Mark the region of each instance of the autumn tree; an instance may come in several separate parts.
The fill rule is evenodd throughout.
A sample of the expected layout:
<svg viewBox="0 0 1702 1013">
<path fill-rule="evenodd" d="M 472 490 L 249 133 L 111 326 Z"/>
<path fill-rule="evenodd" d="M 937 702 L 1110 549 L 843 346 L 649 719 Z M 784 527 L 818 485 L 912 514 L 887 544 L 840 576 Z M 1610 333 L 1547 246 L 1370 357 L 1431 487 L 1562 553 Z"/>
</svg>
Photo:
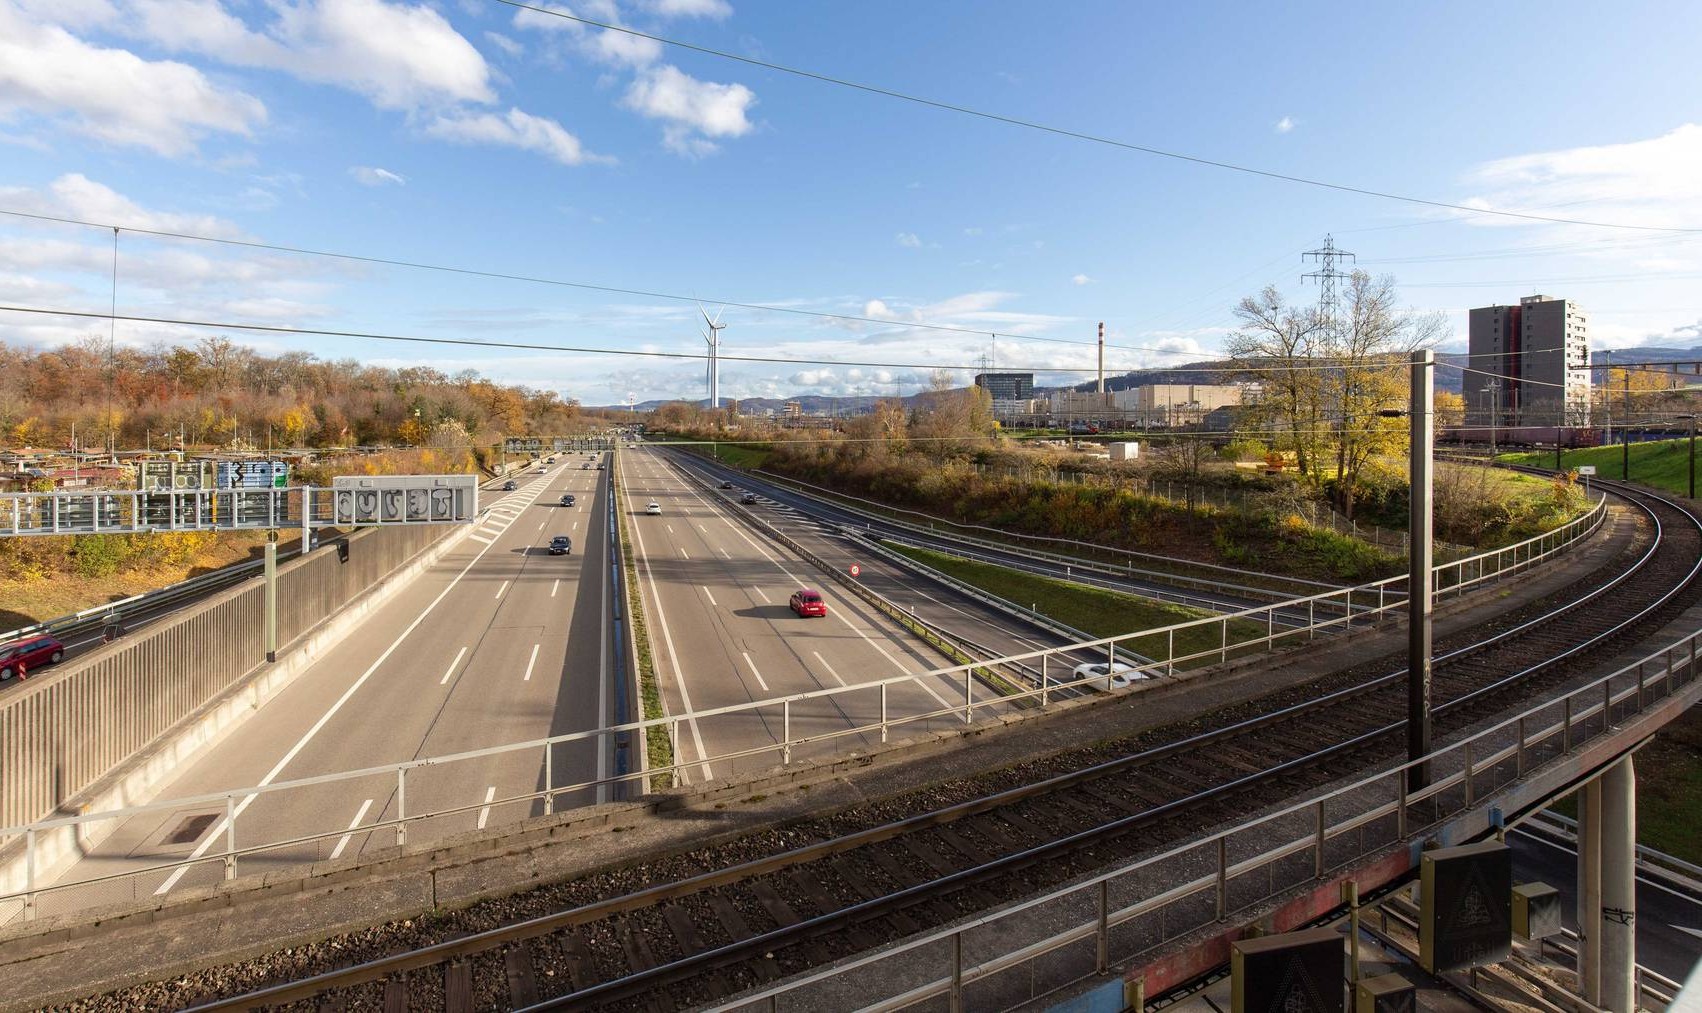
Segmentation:
<svg viewBox="0 0 1702 1013">
<path fill-rule="evenodd" d="M 1295 452 L 1298 470 L 1304 475 L 1313 475 L 1318 462 L 1323 409 L 1321 377 L 1316 369 L 1323 321 L 1313 307 L 1290 305 L 1274 286 L 1267 286 L 1259 295 L 1244 297 L 1234 310 L 1241 327 L 1226 343 L 1226 351 L 1244 370 L 1243 376 L 1260 384 L 1262 395 L 1243 412 L 1244 426 L 1269 434 L 1272 443 L 1280 446 L 1285 442 Z"/>
</svg>

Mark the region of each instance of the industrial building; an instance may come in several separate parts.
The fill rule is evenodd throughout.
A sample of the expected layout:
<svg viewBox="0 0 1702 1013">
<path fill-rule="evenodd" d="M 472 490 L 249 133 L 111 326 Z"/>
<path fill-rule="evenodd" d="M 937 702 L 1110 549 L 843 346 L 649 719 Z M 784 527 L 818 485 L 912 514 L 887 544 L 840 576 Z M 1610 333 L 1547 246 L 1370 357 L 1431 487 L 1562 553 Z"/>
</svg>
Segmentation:
<svg viewBox="0 0 1702 1013">
<path fill-rule="evenodd" d="M 977 374 L 974 378 L 975 386 L 985 389 L 994 402 L 1005 401 L 1024 401 L 1034 399 L 1034 374 L 1030 372 L 1023 373 L 1011 372 L 988 372 Z"/>
<path fill-rule="evenodd" d="M 1465 373 L 1463 384 L 1468 426 L 1585 426 L 1589 424 L 1590 376 L 1586 312 L 1574 301 L 1541 295 L 1522 297 L 1518 306 L 1490 306 L 1469 310 L 1470 372 Z"/>
</svg>

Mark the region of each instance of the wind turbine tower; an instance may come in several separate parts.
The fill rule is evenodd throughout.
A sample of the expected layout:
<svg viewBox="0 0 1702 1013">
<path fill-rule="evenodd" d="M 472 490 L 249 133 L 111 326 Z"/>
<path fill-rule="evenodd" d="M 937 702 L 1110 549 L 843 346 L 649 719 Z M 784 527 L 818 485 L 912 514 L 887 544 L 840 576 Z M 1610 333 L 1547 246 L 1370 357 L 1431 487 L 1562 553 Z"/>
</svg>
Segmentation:
<svg viewBox="0 0 1702 1013">
<path fill-rule="evenodd" d="M 699 303 L 700 313 L 703 317 L 709 331 L 703 335 L 708 347 L 708 355 L 706 376 L 709 398 L 709 406 L 712 410 L 720 408 L 718 387 L 719 375 L 718 366 L 719 332 L 729 326 L 720 322 L 721 314 L 724 310 L 719 309 L 713 321 L 702 307 Z"/>
</svg>

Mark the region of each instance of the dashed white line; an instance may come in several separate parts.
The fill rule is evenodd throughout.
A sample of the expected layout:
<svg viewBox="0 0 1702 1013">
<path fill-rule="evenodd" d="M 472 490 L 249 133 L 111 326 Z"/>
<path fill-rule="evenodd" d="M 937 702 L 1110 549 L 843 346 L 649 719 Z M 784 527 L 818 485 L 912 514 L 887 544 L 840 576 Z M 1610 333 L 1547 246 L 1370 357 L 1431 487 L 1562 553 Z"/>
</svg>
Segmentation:
<svg viewBox="0 0 1702 1013">
<path fill-rule="evenodd" d="M 753 585 L 752 590 L 766 603 L 771 603 L 771 601 L 763 590 L 759 587 Z"/>
<path fill-rule="evenodd" d="M 531 655 L 522 681 L 530 681 L 531 676 L 542 644 L 535 644 L 532 650 Z"/>
<path fill-rule="evenodd" d="M 672 527 L 668 524 L 664 524 L 670 534 L 674 534 Z"/>
<path fill-rule="evenodd" d="M 820 653 L 812 650 L 812 653 L 817 660 L 838 683 L 842 688 L 848 685 L 845 680 L 841 677 L 823 657 Z"/>
<path fill-rule="evenodd" d="M 719 607 L 717 602 L 707 585 L 701 587 L 708 598 L 712 606 Z"/>
<path fill-rule="evenodd" d="M 464 646 L 461 647 L 440 681 L 440 685 L 446 684 L 454 674 L 462 659 L 468 649 Z"/>
<path fill-rule="evenodd" d="M 500 599 L 508 587 L 510 582 L 511 581 L 505 580 L 496 592 L 494 597 Z"/>
<path fill-rule="evenodd" d="M 741 652 L 746 662 L 765 694 L 771 690 L 754 664 L 748 652 Z"/>
<path fill-rule="evenodd" d="M 551 590 L 550 597 L 555 597 L 561 580 L 557 579 L 553 581 Z"/>
<path fill-rule="evenodd" d="M 679 547 L 678 550 L 683 558 L 690 560 L 689 555 L 683 547 Z"/>
<path fill-rule="evenodd" d="M 374 801 L 369 798 L 363 802 L 348 826 L 349 832 L 341 837 L 330 854 L 329 859 L 333 861 L 339 858 L 351 839 L 353 829 L 359 826 Z"/>
<path fill-rule="evenodd" d="M 548 521 L 541 521 L 539 525 L 537 530 L 541 532 L 544 528 L 547 522 Z"/>
<path fill-rule="evenodd" d="M 490 813 L 490 804 L 493 800 L 496 789 L 494 785 L 487 787 L 487 792 L 484 800 L 486 804 L 481 809 L 477 821 L 477 829 L 481 830 L 485 829 Z"/>
</svg>

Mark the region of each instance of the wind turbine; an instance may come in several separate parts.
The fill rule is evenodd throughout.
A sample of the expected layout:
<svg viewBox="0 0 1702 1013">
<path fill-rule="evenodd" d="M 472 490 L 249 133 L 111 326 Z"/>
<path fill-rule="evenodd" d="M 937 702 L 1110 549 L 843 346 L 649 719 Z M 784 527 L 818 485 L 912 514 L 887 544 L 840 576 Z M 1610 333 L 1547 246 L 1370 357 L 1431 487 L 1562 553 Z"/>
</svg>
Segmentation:
<svg viewBox="0 0 1702 1013">
<path fill-rule="evenodd" d="M 718 378 L 718 364 L 719 332 L 729 325 L 719 323 L 724 307 L 718 311 L 713 321 L 699 302 L 698 306 L 708 328 L 708 333 L 700 332 L 706 340 L 708 348 L 708 359 L 706 365 L 706 380 L 709 396 L 709 406 L 712 410 L 719 408 Z"/>
</svg>

